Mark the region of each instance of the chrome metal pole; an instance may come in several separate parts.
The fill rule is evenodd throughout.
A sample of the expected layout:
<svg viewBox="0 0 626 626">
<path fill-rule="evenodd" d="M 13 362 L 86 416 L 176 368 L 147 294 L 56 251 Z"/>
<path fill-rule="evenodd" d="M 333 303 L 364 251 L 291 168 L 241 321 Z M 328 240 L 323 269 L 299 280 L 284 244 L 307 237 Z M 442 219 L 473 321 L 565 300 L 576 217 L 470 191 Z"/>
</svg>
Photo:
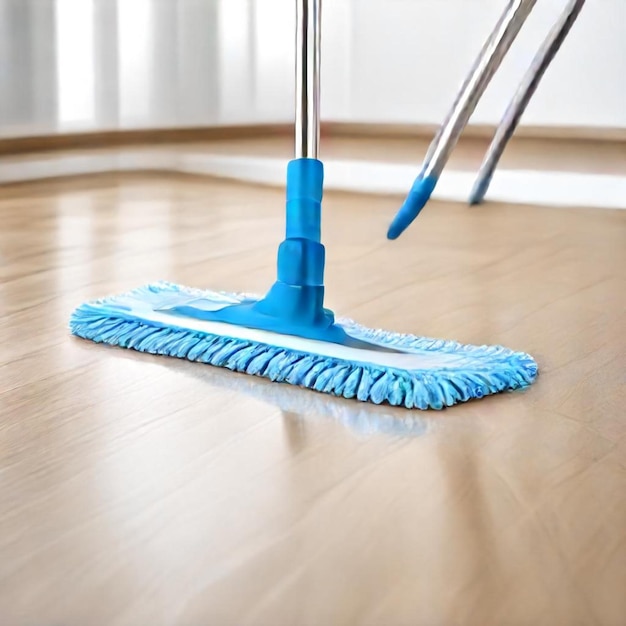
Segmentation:
<svg viewBox="0 0 626 626">
<path fill-rule="evenodd" d="M 468 122 L 487 86 L 499 67 L 524 23 L 536 4 L 536 0 L 511 0 L 482 49 L 469 74 L 465 80 L 450 111 L 427 152 L 422 169 L 423 178 L 433 177 L 438 178 L 446 164 L 463 130 Z"/>
<path fill-rule="evenodd" d="M 320 71 L 321 49 L 321 0 L 296 0 L 296 104 L 295 127 L 295 158 L 318 158 L 320 133 Z"/>
<path fill-rule="evenodd" d="M 585 4 L 585 0 L 572 0 L 565 9 L 557 22 L 553 27 L 532 62 L 506 111 L 483 161 L 469 199 L 471 204 L 478 204 L 484 199 L 496 168 L 506 146 L 513 135 L 519 123 L 524 112 L 548 68 L 570 31 Z"/>
</svg>

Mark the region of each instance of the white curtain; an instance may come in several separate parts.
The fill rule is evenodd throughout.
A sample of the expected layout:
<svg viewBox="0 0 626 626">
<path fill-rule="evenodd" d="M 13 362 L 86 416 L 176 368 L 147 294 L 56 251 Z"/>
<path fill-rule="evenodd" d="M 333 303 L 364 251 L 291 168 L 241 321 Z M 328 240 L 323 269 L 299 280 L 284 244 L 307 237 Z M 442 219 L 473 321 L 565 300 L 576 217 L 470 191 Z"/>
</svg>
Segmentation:
<svg viewBox="0 0 626 626">
<path fill-rule="evenodd" d="M 0 0 L 0 136 L 93 130 L 171 127 L 287 121 L 292 115 L 294 0 Z"/>
</svg>

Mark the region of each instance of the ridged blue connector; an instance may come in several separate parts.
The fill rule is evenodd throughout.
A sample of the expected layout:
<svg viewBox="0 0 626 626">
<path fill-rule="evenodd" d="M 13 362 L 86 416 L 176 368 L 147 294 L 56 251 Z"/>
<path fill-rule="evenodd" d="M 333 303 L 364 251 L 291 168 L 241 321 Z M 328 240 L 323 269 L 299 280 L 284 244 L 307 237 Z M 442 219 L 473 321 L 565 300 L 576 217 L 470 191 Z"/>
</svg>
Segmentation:
<svg viewBox="0 0 626 626">
<path fill-rule="evenodd" d="M 280 319 L 283 326 L 308 326 L 313 330 L 327 330 L 334 322 L 334 315 L 323 308 L 325 249 L 321 242 L 321 205 L 323 193 L 323 165 L 320 160 L 303 158 L 290 161 L 287 170 L 286 238 L 279 246 L 277 264 L 277 280 L 266 296 L 255 305 L 255 310 L 262 314 Z"/>
</svg>

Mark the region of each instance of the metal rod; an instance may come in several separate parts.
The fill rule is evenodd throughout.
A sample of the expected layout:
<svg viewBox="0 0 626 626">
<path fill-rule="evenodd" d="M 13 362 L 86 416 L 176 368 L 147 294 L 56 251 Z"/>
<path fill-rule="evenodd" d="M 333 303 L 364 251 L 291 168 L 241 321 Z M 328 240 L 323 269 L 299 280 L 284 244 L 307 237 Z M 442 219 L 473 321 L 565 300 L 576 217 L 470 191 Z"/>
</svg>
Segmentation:
<svg viewBox="0 0 626 626">
<path fill-rule="evenodd" d="M 490 145 L 479 171 L 476 181 L 470 196 L 470 204 L 477 204 L 481 202 L 486 194 L 495 170 L 507 144 L 513 135 L 520 121 L 522 116 L 544 75 L 570 31 L 585 4 L 585 0 L 572 0 L 565 9 L 538 51 L 507 109 Z"/>
<path fill-rule="evenodd" d="M 520 30 L 536 3 L 536 0 L 511 0 L 482 49 L 469 74 L 465 80 L 450 111 L 429 148 L 423 164 L 422 173 L 424 178 L 431 177 L 438 178 L 446 164 L 463 130 L 468 122 L 487 86 L 498 69 Z"/>
<path fill-rule="evenodd" d="M 321 0 L 296 0 L 296 20 L 297 24 L 296 41 L 296 104 L 295 127 L 295 158 L 318 158 L 320 133 L 320 80 L 321 36 Z"/>
</svg>

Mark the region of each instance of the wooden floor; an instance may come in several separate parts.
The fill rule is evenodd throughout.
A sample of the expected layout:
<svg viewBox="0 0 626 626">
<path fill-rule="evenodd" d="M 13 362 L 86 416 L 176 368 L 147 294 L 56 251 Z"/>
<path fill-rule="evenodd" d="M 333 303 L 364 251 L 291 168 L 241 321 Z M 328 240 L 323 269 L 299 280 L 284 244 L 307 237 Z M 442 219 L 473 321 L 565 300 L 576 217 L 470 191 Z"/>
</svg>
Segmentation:
<svg viewBox="0 0 626 626">
<path fill-rule="evenodd" d="M 475 343 L 498 343 L 533 354 L 540 366 L 539 380 L 527 392 L 502 395 L 439 412 L 404 411 L 336 399 L 201 365 L 98 346 L 68 336 L 70 310 L 83 301 L 161 279 L 217 289 L 264 292 L 274 279 L 276 247 L 282 238 L 284 197 L 280 190 L 196 179 L 133 175 L 98 177 L 0 188 L 0 624 L 8 626 L 207 626 L 236 625 L 307 626 L 371 625 L 382 626 L 559 626 L 626 625 L 626 212 L 487 205 L 472 209 L 433 202 L 401 239 L 389 243 L 384 235 L 400 199 L 327 193 L 324 206 L 328 306 L 367 325 Z"/>
</svg>

